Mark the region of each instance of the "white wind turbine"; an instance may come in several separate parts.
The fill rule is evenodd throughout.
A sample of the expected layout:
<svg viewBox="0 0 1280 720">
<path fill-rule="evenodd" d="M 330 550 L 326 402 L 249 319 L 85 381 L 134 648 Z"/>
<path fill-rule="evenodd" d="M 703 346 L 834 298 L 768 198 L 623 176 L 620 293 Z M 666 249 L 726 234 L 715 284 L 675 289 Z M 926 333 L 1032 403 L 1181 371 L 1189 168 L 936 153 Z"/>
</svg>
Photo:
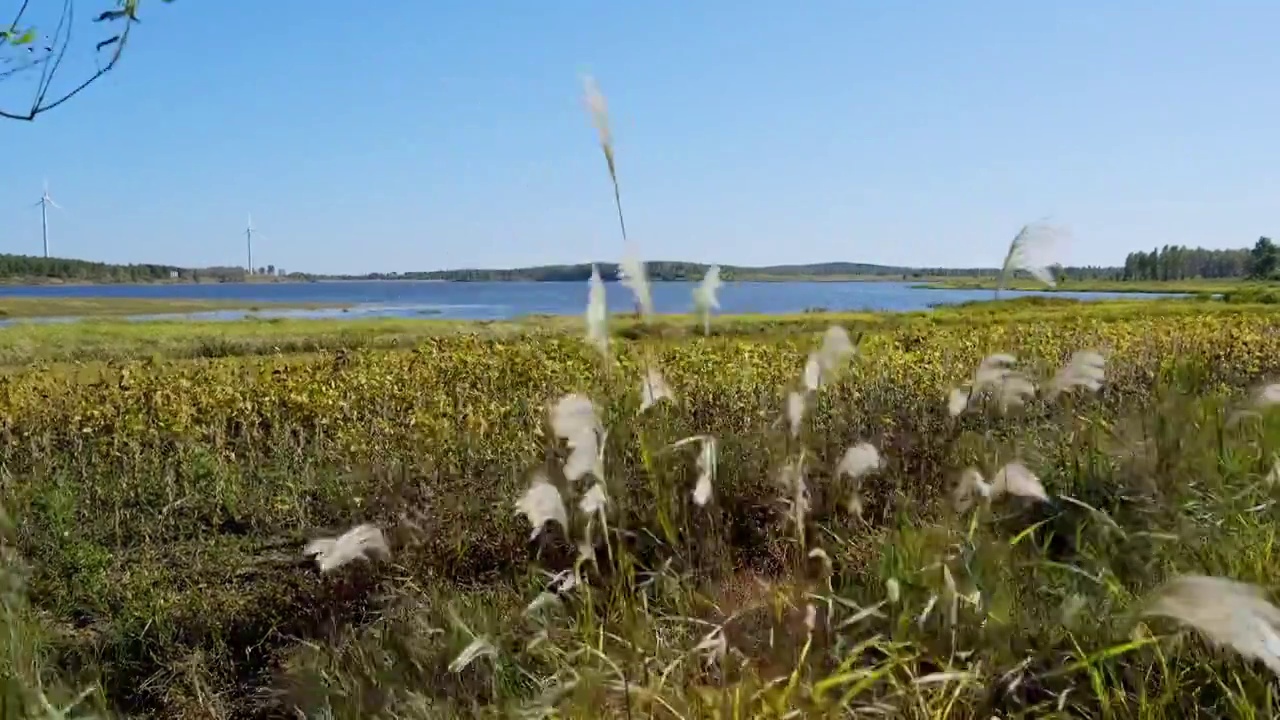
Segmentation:
<svg viewBox="0 0 1280 720">
<path fill-rule="evenodd" d="M 253 260 L 253 251 L 252 242 L 253 232 L 251 213 L 248 217 L 245 233 L 247 246 L 247 268 L 246 266 L 247 275 L 253 275 L 254 271 Z"/>
<path fill-rule="evenodd" d="M 247 218 L 247 224 L 244 232 L 246 240 L 247 262 L 246 270 L 248 275 L 255 275 L 256 273 L 254 266 L 253 255 L 253 241 L 255 237 L 267 239 L 270 242 L 270 237 L 256 229 L 253 225 L 251 213 Z"/>
<path fill-rule="evenodd" d="M 64 209 L 52 199 L 49 193 L 49 184 L 47 178 L 44 181 L 44 188 L 42 196 L 40 200 L 31 207 L 40 206 L 41 210 L 42 226 L 43 254 L 45 258 L 49 258 L 49 242 L 48 233 L 47 210 L 49 206 L 59 209 Z"/>
</svg>

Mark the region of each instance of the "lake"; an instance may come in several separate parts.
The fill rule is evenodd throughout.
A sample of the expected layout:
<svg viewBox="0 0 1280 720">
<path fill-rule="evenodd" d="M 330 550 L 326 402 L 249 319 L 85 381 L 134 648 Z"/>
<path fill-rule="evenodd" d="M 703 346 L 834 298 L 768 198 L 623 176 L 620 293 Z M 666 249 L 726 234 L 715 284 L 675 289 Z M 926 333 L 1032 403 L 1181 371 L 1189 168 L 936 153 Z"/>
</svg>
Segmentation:
<svg viewBox="0 0 1280 720">
<path fill-rule="evenodd" d="M 0 296 L 43 297 L 88 297 L 217 300 L 348 305 L 350 310 L 326 309 L 205 312 L 162 316 L 134 316 L 138 320 L 162 318 L 237 319 L 249 314 L 261 317 L 435 317 L 453 319 L 498 320 L 533 314 L 576 315 L 584 312 L 588 284 L 519 282 L 469 283 L 414 281 L 337 281 L 308 283 L 240 283 L 176 285 L 13 286 L 0 288 Z M 920 289 L 907 282 L 728 282 L 719 290 L 720 313 L 787 314 L 820 307 L 832 311 L 910 311 L 927 309 L 933 305 L 992 299 L 992 290 Z M 659 313 L 683 313 L 691 311 L 692 282 L 652 282 L 654 305 Z M 610 310 L 624 312 L 634 309 L 630 292 L 615 282 L 606 283 Z M 1172 296 L 1152 293 L 1141 294 L 1061 292 L 1051 296 L 1092 300 Z M 1049 294 L 1036 292 L 1005 291 L 1003 297 Z M 71 318 L 48 318 L 44 321 L 67 320 Z"/>
</svg>

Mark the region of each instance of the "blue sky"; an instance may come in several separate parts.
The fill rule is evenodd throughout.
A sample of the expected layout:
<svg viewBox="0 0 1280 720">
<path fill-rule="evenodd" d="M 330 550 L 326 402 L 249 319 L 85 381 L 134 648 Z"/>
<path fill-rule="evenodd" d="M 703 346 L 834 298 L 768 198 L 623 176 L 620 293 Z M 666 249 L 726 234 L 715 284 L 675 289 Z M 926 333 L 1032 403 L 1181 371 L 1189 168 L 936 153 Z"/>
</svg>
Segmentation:
<svg viewBox="0 0 1280 720">
<path fill-rule="evenodd" d="M 457 2 L 383 0 L 365 5 L 313 0 L 145 1 L 128 51 L 119 68 L 73 101 L 29 124 L 0 120 L 6 163 L 0 178 L 0 207 L 10 208 L 0 251 L 39 253 L 39 212 L 22 206 L 38 199 L 43 176 L 66 211 L 51 214 L 54 254 L 125 263 L 242 264 L 245 215 L 262 231 L 254 263 L 318 272 L 363 272 L 618 259 L 621 252 L 605 165 L 581 99 L 580 75 L 592 72 L 610 101 L 628 228 L 645 257 L 747 264 L 840 260 L 935 266 L 995 265 L 1020 224 L 1045 216 L 1072 229 L 1057 258 L 1069 264 L 1116 264 L 1129 251 L 1167 243 L 1242 248 L 1262 234 L 1280 235 L 1280 44 L 1280 3 L 1266 1 L 1138 3 L 910 2 L 713 0 L 628 3 L 578 0 Z"/>
</svg>

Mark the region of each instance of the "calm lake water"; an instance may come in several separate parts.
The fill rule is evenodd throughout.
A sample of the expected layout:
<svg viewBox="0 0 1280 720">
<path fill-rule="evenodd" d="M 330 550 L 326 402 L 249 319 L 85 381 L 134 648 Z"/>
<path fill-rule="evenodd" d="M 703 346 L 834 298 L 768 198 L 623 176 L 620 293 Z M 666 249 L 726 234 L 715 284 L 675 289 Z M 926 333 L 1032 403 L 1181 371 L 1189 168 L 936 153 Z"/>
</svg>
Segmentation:
<svg viewBox="0 0 1280 720">
<path fill-rule="evenodd" d="M 156 316 L 135 316 L 138 320 L 155 318 L 234 319 L 250 314 L 261 317 L 431 317 L 486 320 L 507 319 L 531 314 L 576 315 L 585 311 L 587 283 L 461 283 L 405 281 L 354 281 L 344 282 L 177 285 L 23 286 L 0 288 L 0 297 L 84 297 L 230 300 L 252 302 L 328 303 L 352 306 L 348 309 L 232 311 Z M 720 313 L 786 314 L 818 307 L 833 311 L 914 311 L 937 305 L 993 298 L 991 290 L 938 290 L 914 288 L 910 282 L 730 282 L 719 290 Z M 651 288 L 658 313 L 683 313 L 691 310 L 691 292 L 694 282 L 654 282 Z M 634 309 L 629 291 L 613 282 L 606 284 L 610 310 L 627 311 Z M 1052 296 L 1093 300 L 1127 297 L 1163 297 L 1159 294 L 1063 293 Z M 1012 297 L 1046 293 L 1008 291 L 1001 296 Z M 49 318 L 44 321 L 70 320 L 66 318 Z"/>
</svg>

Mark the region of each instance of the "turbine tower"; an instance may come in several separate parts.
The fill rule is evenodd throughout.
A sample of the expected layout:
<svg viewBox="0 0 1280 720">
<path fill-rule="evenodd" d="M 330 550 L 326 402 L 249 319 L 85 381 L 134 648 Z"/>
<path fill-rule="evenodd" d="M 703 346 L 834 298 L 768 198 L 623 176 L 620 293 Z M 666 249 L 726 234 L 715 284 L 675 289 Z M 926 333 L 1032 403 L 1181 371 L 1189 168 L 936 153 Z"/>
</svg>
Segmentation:
<svg viewBox="0 0 1280 720">
<path fill-rule="evenodd" d="M 40 206 L 41 210 L 42 226 L 43 256 L 49 259 L 49 245 L 47 215 L 47 210 L 49 206 L 60 209 L 64 209 L 54 201 L 49 194 L 48 182 L 45 178 L 44 185 L 44 190 L 41 199 L 31 207 Z"/>
<path fill-rule="evenodd" d="M 245 232 L 247 247 L 247 275 L 254 275 L 252 239 L 253 233 L 252 219 L 250 214 Z"/>
</svg>

